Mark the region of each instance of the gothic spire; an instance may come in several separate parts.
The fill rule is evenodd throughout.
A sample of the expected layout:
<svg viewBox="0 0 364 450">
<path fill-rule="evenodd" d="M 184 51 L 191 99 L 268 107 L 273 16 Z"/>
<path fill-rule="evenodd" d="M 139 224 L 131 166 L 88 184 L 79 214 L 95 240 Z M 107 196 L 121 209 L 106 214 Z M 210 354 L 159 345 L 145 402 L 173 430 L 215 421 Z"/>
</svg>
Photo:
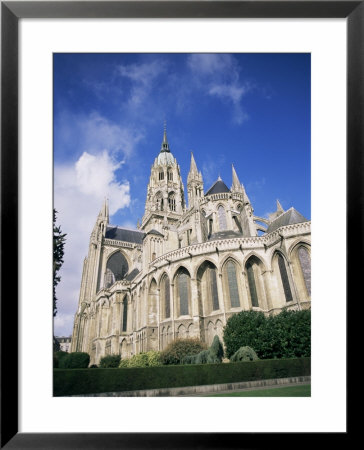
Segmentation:
<svg viewBox="0 0 364 450">
<path fill-rule="evenodd" d="M 169 144 L 167 138 L 166 125 L 166 121 L 164 121 L 164 130 L 163 139 L 161 147 L 161 152 L 170 152 Z"/>
<path fill-rule="evenodd" d="M 99 217 L 103 219 L 107 219 L 107 222 L 109 222 L 109 209 L 108 200 L 105 196 L 104 201 L 102 207 L 99 213 Z"/>
<path fill-rule="evenodd" d="M 199 173 L 197 167 L 192 151 L 191 152 L 191 160 L 190 169 L 190 173 L 194 173 L 197 174 Z"/>
<path fill-rule="evenodd" d="M 234 167 L 232 163 L 232 190 L 239 191 L 241 191 L 241 184 Z"/>
</svg>

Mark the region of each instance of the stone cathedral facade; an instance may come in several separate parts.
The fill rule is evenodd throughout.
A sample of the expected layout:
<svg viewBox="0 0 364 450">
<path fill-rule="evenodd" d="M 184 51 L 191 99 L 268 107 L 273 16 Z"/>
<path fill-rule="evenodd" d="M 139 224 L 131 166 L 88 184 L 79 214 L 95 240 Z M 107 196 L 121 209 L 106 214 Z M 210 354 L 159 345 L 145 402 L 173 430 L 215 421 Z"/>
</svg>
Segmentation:
<svg viewBox="0 0 364 450">
<path fill-rule="evenodd" d="M 292 207 L 285 212 L 277 200 L 277 209 L 268 219 L 255 216 L 253 206 L 232 165 L 232 184 L 230 190 L 220 177 L 208 190 L 204 190 L 203 178 L 191 152 L 191 162 L 187 180 L 187 204 L 179 165 L 171 153 L 165 129 L 160 151 L 152 166 L 147 192 L 144 215 L 136 231 L 109 224 L 108 204 L 105 200 L 91 233 L 88 256 L 84 260 L 78 308 L 75 316 L 71 351 L 84 351 L 91 355 L 91 364 L 98 363 L 101 357 L 108 354 L 121 354 L 122 358 L 150 350 L 162 350 L 176 338 L 197 337 L 209 344 L 217 334 L 222 341 L 223 328 L 230 316 L 243 310 L 263 311 L 266 315 L 278 313 L 285 307 L 292 309 L 309 308 L 311 303 L 311 223 Z"/>
</svg>

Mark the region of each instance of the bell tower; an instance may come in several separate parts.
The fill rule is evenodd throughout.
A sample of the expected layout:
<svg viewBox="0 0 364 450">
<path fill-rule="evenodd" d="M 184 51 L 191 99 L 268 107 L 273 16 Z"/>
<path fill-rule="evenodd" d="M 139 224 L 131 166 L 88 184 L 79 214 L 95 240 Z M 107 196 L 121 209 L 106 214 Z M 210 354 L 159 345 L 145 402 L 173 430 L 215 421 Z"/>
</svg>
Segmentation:
<svg viewBox="0 0 364 450">
<path fill-rule="evenodd" d="M 140 229 L 146 232 L 152 229 L 162 232 L 162 229 L 168 226 L 176 224 L 185 211 L 186 207 L 184 195 L 184 189 L 179 166 L 175 158 L 171 152 L 167 137 L 166 124 L 164 124 L 164 129 L 163 138 L 160 151 L 153 164 L 151 169 L 151 173 L 147 189 L 147 197 L 145 207 L 145 211 Z"/>
</svg>

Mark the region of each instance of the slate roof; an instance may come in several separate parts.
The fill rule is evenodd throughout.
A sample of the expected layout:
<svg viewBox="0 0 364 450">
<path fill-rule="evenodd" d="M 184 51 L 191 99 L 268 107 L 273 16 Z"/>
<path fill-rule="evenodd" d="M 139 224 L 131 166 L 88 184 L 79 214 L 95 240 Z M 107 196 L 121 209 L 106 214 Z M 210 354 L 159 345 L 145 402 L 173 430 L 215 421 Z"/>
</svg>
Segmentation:
<svg viewBox="0 0 364 450">
<path fill-rule="evenodd" d="M 205 194 L 205 196 L 215 194 L 221 193 L 225 193 L 230 192 L 229 188 L 226 185 L 221 179 L 218 179 L 212 186 Z"/>
<path fill-rule="evenodd" d="M 152 234 L 164 237 L 164 235 L 158 231 L 154 229 L 152 229 L 146 233 L 143 237 L 144 240 L 144 237 L 148 234 Z"/>
<path fill-rule="evenodd" d="M 108 226 L 106 230 L 105 238 L 110 239 L 139 244 L 142 244 L 143 238 L 145 233 L 135 230 L 131 230 L 123 228 L 118 227 Z"/>
<path fill-rule="evenodd" d="M 208 240 L 211 241 L 216 240 L 229 239 L 238 237 L 239 238 L 243 237 L 242 233 L 237 232 L 230 230 L 225 230 L 227 231 L 222 231 L 214 233 L 210 236 Z"/>
<path fill-rule="evenodd" d="M 270 223 L 267 229 L 266 233 L 269 233 L 276 230 L 277 229 L 282 226 L 298 223 L 302 223 L 308 221 L 303 215 L 298 212 L 295 208 L 291 207 L 291 208 L 279 216 Z"/>
<path fill-rule="evenodd" d="M 125 280 L 130 281 L 131 281 L 137 276 L 140 271 L 136 268 L 132 270 L 125 278 Z"/>
</svg>

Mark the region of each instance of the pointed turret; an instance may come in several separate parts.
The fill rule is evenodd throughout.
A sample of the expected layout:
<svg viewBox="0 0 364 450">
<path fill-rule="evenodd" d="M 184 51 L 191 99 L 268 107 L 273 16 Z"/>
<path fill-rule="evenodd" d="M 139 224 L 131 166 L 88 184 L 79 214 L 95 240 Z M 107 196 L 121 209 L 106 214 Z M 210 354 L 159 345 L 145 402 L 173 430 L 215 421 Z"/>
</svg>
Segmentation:
<svg viewBox="0 0 364 450">
<path fill-rule="evenodd" d="M 241 184 L 234 167 L 232 164 L 232 184 L 231 191 L 236 192 L 244 192 L 244 190 L 242 184 Z"/>
<path fill-rule="evenodd" d="M 191 153 L 191 158 L 190 169 L 190 173 L 198 174 L 198 170 L 197 167 L 193 154 L 192 150 Z"/>
<path fill-rule="evenodd" d="M 103 220 L 107 219 L 106 220 L 108 224 L 109 220 L 109 209 L 108 200 L 105 196 L 104 201 L 104 202 L 101 209 L 99 213 L 99 218 Z"/>
<path fill-rule="evenodd" d="M 278 199 L 276 200 L 277 208 L 277 212 L 279 212 L 283 213 L 284 211 L 284 210 L 280 203 Z"/>
<path fill-rule="evenodd" d="M 274 220 L 280 216 L 285 212 L 283 208 L 278 199 L 276 201 L 276 208 L 277 208 L 275 212 L 269 215 L 269 220 L 270 222 Z"/>
<path fill-rule="evenodd" d="M 92 240 L 98 240 L 103 236 L 105 235 L 106 229 L 109 222 L 109 211 L 108 200 L 109 199 L 105 198 L 101 208 L 98 215 L 93 231 L 91 236 Z"/>
<path fill-rule="evenodd" d="M 203 180 L 201 172 L 198 171 L 197 167 L 192 151 L 191 152 L 191 157 L 190 170 L 188 174 L 187 181 L 188 198 L 189 208 L 198 200 L 203 197 Z"/>
</svg>

